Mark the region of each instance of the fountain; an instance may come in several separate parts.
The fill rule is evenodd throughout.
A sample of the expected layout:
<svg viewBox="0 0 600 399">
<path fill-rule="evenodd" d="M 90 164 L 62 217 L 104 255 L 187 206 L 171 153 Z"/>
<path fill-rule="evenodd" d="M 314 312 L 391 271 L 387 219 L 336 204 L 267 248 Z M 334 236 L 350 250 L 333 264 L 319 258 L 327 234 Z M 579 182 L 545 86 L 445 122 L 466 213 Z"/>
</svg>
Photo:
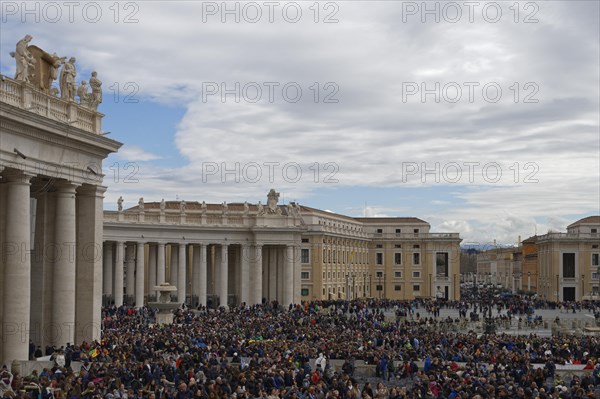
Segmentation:
<svg viewBox="0 0 600 399">
<path fill-rule="evenodd" d="M 154 290 L 158 292 L 158 302 L 151 302 L 147 305 L 158 310 L 156 317 L 156 323 L 160 325 L 165 324 L 172 324 L 174 317 L 173 310 L 179 308 L 180 303 L 175 302 L 171 302 L 171 293 L 177 291 L 177 287 L 173 286 L 168 283 L 163 283 L 157 286 L 154 286 Z"/>
</svg>

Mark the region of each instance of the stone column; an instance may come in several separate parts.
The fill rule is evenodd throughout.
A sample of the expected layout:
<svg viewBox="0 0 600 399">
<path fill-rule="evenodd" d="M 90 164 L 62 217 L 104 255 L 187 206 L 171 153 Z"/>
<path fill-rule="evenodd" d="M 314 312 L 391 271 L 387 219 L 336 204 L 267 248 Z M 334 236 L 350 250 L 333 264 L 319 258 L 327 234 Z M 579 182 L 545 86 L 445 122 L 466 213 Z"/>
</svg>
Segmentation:
<svg viewBox="0 0 600 399">
<path fill-rule="evenodd" d="M 38 194 L 36 199 L 35 232 L 32 236 L 34 250 L 31 255 L 31 303 L 35 305 L 30 308 L 31 331 L 29 336 L 35 344 L 45 348 L 47 339 L 53 334 L 44 334 L 44 326 L 51 325 L 53 263 L 57 253 L 55 246 L 54 233 L 55 205 L 55 198 L 54 193 L 44 192 Z M 0 203 L 5 203 L 1 199 Z"/>
<path fill-rule="evenodd" d="M 114 271 L 114 300 L 115 306 L 119 307 L 123 305 L 123 297 L 124 275 L 124 243 L 119 240 L 116 244 L 115 266 Z"/>
<path fill-rule="evenodd" d="M 294 248 L 290 245 L 286 245 L 285 260 L 283 267 L 283 305 L 287 307 L 294 302 L 293 294 L 294 286 L 293 287 L 294 279 L 293 277 L 294 273 L 294 265 L 293 252 Z"/>
<path fill-rule="evenodd" d="M 68 182 L 63 182 L 56 185 L 56 201 L 55 240 L 56 244 L 61 250 L 61 255 L 57 257 L 54 264 L 52 314 L 52 321 L 58 332 L 51 343 L 58 346 L 64 345 L 68 342 L 73 344 L 75 336 L 74 332 L 76 297 L 76 191 L 76 186 Z"/>
<path fill-rule="evenodd" d="M 170 247 L 171 254 L 170 259 L 171 259 L 170 266 L 170 284 L 176 286 L 178 283 L 178 244 L 171 244 Z M 181 287 L 177 287 L 178 289 Z"/>
<path fill-rule="evenodd" d="M 125 262 L 126 294 L 129 300 L 134 297 L 135 293 L 135 245 L 132 241 L 126 245 L 125 254 Z"/>
<path fill-rule="evenodd" d="M 145 265 L 144 261 L 145 249 L 145 244 L 142 242 L 137 242 L 136 249 L 136 259 L 135 282 L 135 307 L 140 308 L 144 306 L 144 281 L 145 275 L 144 271 Z"/>
<path fill-rule="evenodd" d="M 186 303 L 187 281 L 186 277 L 187 273 L 187 262 L 186 251 L 187 247 L 185 243 L 179 243 L 178 268 L 177 282 L 178 296 L 178 301 L 182 303 Z"/>
<path fill-rule="evenodd" d="M 103 265 L 102 257 L 103 229 L 103 200 L 106 187 L 83 184 L 77 191 L 77 256 L 76 263 L 75 320 L 76 325 L 75 338 L 75 343 L 80 344 L 84 341 L 89 342 L 100 338 L 101 332 L 102 287 Z M 73 342 L 71 339 L 65 342 Z"/>
<path fill-rule="evenodd" d="M 220 277 L 219 286 L 219 295 L 220 301 L 219 305 L 223 307 L 227 307 L 228 302 L 228 245 L 224 243 L 221 247 L 221 261 L 219 266 L 220 270 L 219 277 Z"/>
<path fill-rule="evenodd" d="M 261 255 L 262 263 L 262 268 L 263 272 L 261 277 L 262 281 L 262 295 L 261 302 L 264 297 L 267 302 L 270 301 L 269 280 L 270 269 L 269 264 L 270 250 L 271 249 L 267 248 L 262 251 Z"/>
<path fill-rule="evenodd" d="M 166 274 L 165 251 L 165 243 L 159 242 L 157 245 L 157 269 L 156 280 L 157 286 L 166 282 L 165 274 Z"/>
<path fill-rule="evenodd" d="M 279 299 L 277 293 L 278 289 L 277 282 L 278 254 L 277 255 L 278 248 L 273 248 L 273 247 L 269 249 L 269 277 L 268 282 L 269 298 L 271 301 Z"/>
<path fill-rule="evenodd" d="M 113 296 L 113 242 L 104 242 L 103 249 L 103 293 L 110 296 Z"/>
<path fill-rule="evenodd" d="M 30 247 L 30 183 L 31 175 L 20 175 L 12 176 L 4 186 L 5 203 L 0 205 L 7 207 L 3 213 L 5 226 L 3 230 L 2 245 L 2 262 L 4 267 L 3 280 L 3 298 L 2 341 L 3 350 L 2 359 L 5 364 L 10 365 L 13 360 L 29 360 L 28 354 L 30 311 L 30 291 L 31 269 L 30 259 L 27 252 Z"/>
<path fill-rule="evenodd" d="M 149 257 L 148 264 L 148 274 L 149 272 L 148 280 L 148 284 L 147 295 L 155 295 L 154 286 L 158 285 L 157 284 L 157 244 L 151 243 L 148 248 L 148 253 Z"/>
<path fill-rule="evenodd" d="M 294 254 L 293 263 L 294 269 L 293 274 L 294 272 L 293 293 L 293 298 L 294 304 L 301 304 L 301 271 L 302 267 L 301 262 L 301 246 L 294 246 Z"/>
<path fill-rule="evenodd" d="M 199 300 L 199 304 L 206 307 L 207 297 L 207 246 L 204 244 L 200 244 L 199 249 L 200 249 L 199 260 L 199 277 L 198 275 L 199 283 L 199 288 L 198 292 Z"/>
<path fill-rule="evenodd" d="M 200 250 L 198 245 L 193 244 L 195 245 L 191 245 L 192 250 L 191 269 L 191 278 L 190 278 L 192 285 L 192 289 L 190 294 L 193 296 L 198 296 L 199 290 L 199 283 L 200 285 L 199 276 Z M 192 304 L 194 303 L 192 299 Z"/>
<path fill-rule="evenodd" d="M 262 245 L 256 244 L 254 247 L 254 260 L 252 278 L 252 304 L 262 304 L 263 282 L 262 280 L 263 272 Z"/>
<path fill-rule="evenodd" d="M 277 289 L 276 290 L 277 301 L 278 301 L 280 305 L 284 305 L 284 270 L 286 262 L 285 261 L 285 247 L 278 246 L 276 250 L 277 273 L 276 284 Z"/>
<path fill-rule="evenodd" d="M 241 266 L 240 287 L 241 303 L 246 303 L 244 304 L 249 305 L 251 300 L 250 297 L 250 290 L 251 286 L 250 277 L 250 260 L 249 258 L 250 254 L 249 247 L 246 243 L 241 246 Z"/>
</svg>

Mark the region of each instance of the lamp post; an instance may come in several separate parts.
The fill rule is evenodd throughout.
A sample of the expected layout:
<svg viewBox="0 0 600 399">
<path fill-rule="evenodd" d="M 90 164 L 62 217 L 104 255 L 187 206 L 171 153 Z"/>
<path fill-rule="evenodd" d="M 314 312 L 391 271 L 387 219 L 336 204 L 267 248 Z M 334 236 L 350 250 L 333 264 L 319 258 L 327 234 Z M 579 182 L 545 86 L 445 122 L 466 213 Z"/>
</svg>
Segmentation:
<svg viewBox="0 0 600 399">
<path fill-rule="evenodd" d="M 600 267 L 599 265 L 597 269 L 598 285 L 598 289 L 597 294 L 599 297 L 600 299 Z"/>
<path fill-rule="evenodd" d="M 366 272 L 363 272 L 363 297 L 366 297 Z"/>
<path fill-rule="evenodd" d="M 528 271 L 528 292 L 532 291 L 531 290 L 531 271 Z"/>
<path fill-rule="evenodd" d="M 559 302 L 559 276 L 560 275 L 556 274 L 556 302 Z"/>
<path fill-rule="evenodd" d="M 349 272 L 347 272 L 346 275 L 346 300 L 348 301 L 350 299 L 349 286 Z"/>
</svg>

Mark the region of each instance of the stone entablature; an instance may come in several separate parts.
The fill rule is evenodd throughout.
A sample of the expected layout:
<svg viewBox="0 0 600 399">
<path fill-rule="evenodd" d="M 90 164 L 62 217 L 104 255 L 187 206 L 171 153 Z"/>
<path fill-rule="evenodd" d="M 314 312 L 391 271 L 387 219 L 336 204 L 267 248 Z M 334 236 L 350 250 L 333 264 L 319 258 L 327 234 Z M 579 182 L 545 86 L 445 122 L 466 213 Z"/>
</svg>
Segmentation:
<svg viewBox="0 0 600 399">
<path fill-rule="evenodd" d="M 234 226 L 238 228 L 269 227 L 287 228 L 292 227 L 301 227 L 303 223 L 296 205 L 278 206 L 273 213 L 261 212 L 261 204 L 238 204 L 207 204 L 203 202 L 166 201 L 145 203 L 140 198 L 140 205 L 126 210 L 116 211 L 104 211 L 104 223 L 156 224 L 180 226 Z M 122 205 L 122 198 L 118 201 Z"/>
</svg>

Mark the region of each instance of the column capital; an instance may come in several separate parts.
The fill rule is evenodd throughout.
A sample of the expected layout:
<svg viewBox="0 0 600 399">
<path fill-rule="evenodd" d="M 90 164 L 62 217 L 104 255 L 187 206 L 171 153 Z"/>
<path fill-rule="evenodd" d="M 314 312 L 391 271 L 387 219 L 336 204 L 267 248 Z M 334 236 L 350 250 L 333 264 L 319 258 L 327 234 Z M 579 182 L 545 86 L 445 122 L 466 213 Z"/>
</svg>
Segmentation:
<svg viewBox="0 0 600 399">
<path fill-rule="evenodd" d="M 79 184 L 64 180 L 58 180 L 54 185 L 55 190 L 56 188 L 56 193 L 63 194 L 76 194 L 76 190 L 80 185 Z"/>
<path fill-rule="evenodd" d="M 82 184 L 76 188 L 77 194 L 83 196 L 95 196 L 99 198 L 104 198 L 104 194 L 108 188 L 105 186 L 85 184 Z"/>
<path fill-rule="evenodd" d="M 18 183 L 30 185 L 31 184 L 30 180 L 37 175 L 23 171 L 17 170 L 11 171 L 13 172 L 8 172 L 2 176 L 2 182 L 9 184 L 20 184 Z"/>
</svg>

